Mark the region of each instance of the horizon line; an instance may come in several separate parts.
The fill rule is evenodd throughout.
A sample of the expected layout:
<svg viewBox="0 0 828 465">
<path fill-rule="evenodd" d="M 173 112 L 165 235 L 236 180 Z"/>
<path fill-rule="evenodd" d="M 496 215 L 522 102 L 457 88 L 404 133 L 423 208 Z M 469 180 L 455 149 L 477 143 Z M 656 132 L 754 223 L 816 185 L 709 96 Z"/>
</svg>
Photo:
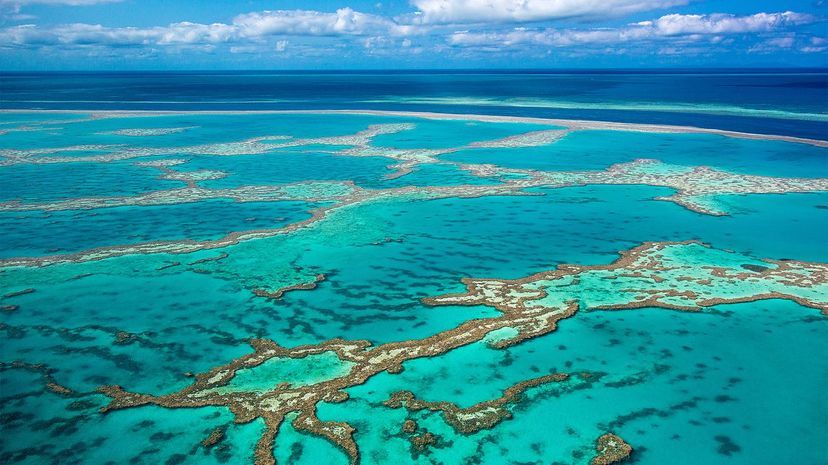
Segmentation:
<svg viewBox="0 0 828 465">
<path fill-rule="evenodd" d="M 677 73 L 685 74 L 706 73 L 723 73 L 736 74 L 797 72 L 802 73 L 828 73 L 828 67 L 799 66 L 789 67 L 607 67 L 585 68 L 474 68 L 396 68 L 392 69 L 364 68 L 327 69 L 315 68 L 265 69 L 240 68 L 236 69 L 77 69 L 55 70 L 0 70 L 0 74 L 67 74 L 76 73 L 99 74 L 162 73 L 210 73 L 215 74 L 230 73 L 303 73 L 325 74 L 348 73 L 356 74 L 361 73 L 393 74 L 416 73 L 534 73 L 540 74 L 593 73 Z"/>
</svg>

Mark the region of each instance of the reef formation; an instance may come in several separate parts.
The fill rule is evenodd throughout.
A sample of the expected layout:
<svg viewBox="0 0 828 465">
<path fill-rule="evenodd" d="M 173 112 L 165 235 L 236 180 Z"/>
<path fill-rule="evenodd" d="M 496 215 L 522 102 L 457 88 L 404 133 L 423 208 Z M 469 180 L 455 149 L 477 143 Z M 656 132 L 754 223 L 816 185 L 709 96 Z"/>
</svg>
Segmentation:
<svg viewBox="0 0 828 465">
<path fill-rule="evenodd" d="M 828 192 L 828 179 L 747 174 L 704 166 L 684 166 L 647 158 L 623 157 L 596 168 L 547 170 L 510 167 L 452 159 L 452 153 L 478 154 L 485 150 L 549 146 L 551 155 L 556 144 L 575 132 L 597 130 L 704 134 L 744 139 L 773 140 L 826 148 L 826 141 L 674 126 L 399 112 L 309 112 L 313 113 L 377 115 L 442 120 L 530 123 L 546 127 L 503 137 L 476 140 L 438 148 L 402 148 L 382 145 L 381 136 L 402 135 L 416 129 L 419 121 L 366 125 L 348 135 L 301 137 L 277 134 L 195 145 L 150 147 L 130 143 L 84 144 L 24 149 L 0 148 L 0 167 L 24 171 L 36 165 L 109 164 L 144 173 L 164 182 L 164 187 L 99 196 L 10 198 L 0 203 L 0 213 L 35 212 L 46 218 L 65 212 L 94 215 L 101 209 L 177 205 L 227 199 L 237 202 L 306 202 L 309 217 L 278 227 L 242 230 L 223 229 L 212 239 L 134 240 L 68 253 L 50 249 L 46 255 L 0 258 L 0 273 L 34 276 L 42 270 L 10 270 L 6 268 L 48 266 L 146 254 L 178 254 L 183 258 L 161 256 L 143 271 L 170 277 L 181 270 L 215 275 L 241 285 L 243 300 L 266 309 L 289 307 L 294 292 L 332 285 L 354 295 L 360 291 L 338 281 L 338 271 L 290 263 L 294 274 L 274 278 L 257 269 L 241 272 L 219 265 L 249 263 L 235 257 L 211 268 L 190 266 L 225 260 L 239 242 L 293 234 L 348 215 L 348 208 L 384 203 L 401 208 L 412 202 L 504 196 L 543 196 L 553 189 L 598 185 L 663 187 L 673 192 L 655 197 L 702 215 L 725 216 L 731 213 L 722 196 L 738 195 Z M 424 304 L 435 307 L 486 306 L 496 311 L 422 338 L 380 343 L 359 339 L 317 337 L 308 321 L 312 343 L 288 348 L 267 337 L 266 331 L 247 324 L 242 334 L 220 336 L 235 343 L 246 338 L 254 351 L 224 363 L 230 356 L 200 366 L 196 375 L 187 370 L 183 384 L 154 394 L 107 384 L 91 392 L 78 392 L 57 382 L 57 370 L 44 363 L 1 362 L 0 371 L 21 370 L 40 378 L 48 391 L 63 397 L 90 396 L 109 403 L 100 410 L 106 414 L 147 404 L 169 409 L 215 407 L 229 409 L 237 423 L 261 422 L 264 427 L 253 452 L 257 465 L 274 464 L 277 434 L 288 423 L 297 431 L 325 439 L 340 449 L 352 464 L 360 461 L 358 421 L 327 421 L 318 406 L 349 401 L 351 388 L 368 383 L 374 376 L 400 374 L 410 360 L 439 357 L 472 343 L 498 350 L 557 331 L 560 321 L 588 312 L 651 308 L 700 313 L 713 306 L 772 299 L 788 300 L 828 315 L 828 265 L 804 261 L 760 259 L 693 241 L 679 242 L 649 242 L 625 251 L 615 262 L 604 265 L 544 265 L 530 269 L 543 271 L 516 279 L 468 277 L 458 281 L 465 287 L 418 294 Z M 369 406 L 404 416 L 392 434 L 409 440 L 413 456 L 446 446 L 448 434 L 436 434 L 432 423 L 442 421 L 458 435 L 475 435 L 516 417 L 536 400 L 554 398 L 597 385 L 610 386 L 603 372 L 562 372 L 551 369 L 515 383 L 473 405 L 461 405 L 419 388 L 389 392 Z M 312 172 L 297 182 L 233 185 L 233 168 L 199 169 L 190 165 L 212 157 L 274 156 L 299 158 L 302 153 L 327 157 L 382 158 L 376 183 L 323 179 Z M 601 424 L 592 465 L 625 461 L 633 451 L 611 424 Z M 16 132 L 57 131 L 60 126 L 117 117 L 134 118 L 174 113 L 111 113 L 69 120 L 48 120 L 0 129 L 0 135 Z M 0 313 L 13 319 L 26 312 L 28 293 L 47 294 L 40 285 L 21 281 L 16 289 L 0 292 Z M 146 332 L 111 327 L 104 331 L 106 345 L 122 349 L 130 345 L 154 347 Z M 287 361 L 327 369 L 300 380 L 267 375 L 272 365 Z M 179 123 L 180 127 L 117 130 L 98 134 L 136 138 L 165 136 L 199 129 Z M 225 424 L 200 434 L 197 448 L 218 450 L 232 442 L 232 428 Z M 462 183 L 418 185 L 413 179 L 433 168 L 444 169 Z M 215 257 L 198 258 L 185 255 L 217 248 Z M 93 276 L 91 263 L 71 280 Z M 395 236 L 361 245 L 403 241 Z M 93 377 L 95 386 L 120 381 Z M 243 273 L 257 274 L 254 284 L 242 278 Z M 0 329 L 20 332 L 15 325 L 1 324 Z"/>
<path fill-rule="evenodd" d="M 225 405 L 235 416 L 236 422 L 245 423 L 261 417 L 266 428 L 256 447 L 255 456 L 257 465 L 275 464 L 273 445 L 281 424 L 288 418 L 295 430 L 325 438 L 345 452 L 351 463 L 358 463 L 360 455 L 354 436 L 355 428 L 344 422 L 319 420 L 316 413 L 318 403 L 342 403 L 350 397 L 345 389 L 363 384 L 378 373 L 400 373 L 405 362 L 418 358 L 439 356 L 459 347 L 485 340 L 491 348 L 504 348 L 557 330 L 558 322 L 581 311 L 618 310 L 648 307 L 695 312 L 710 306 L 767 299 L 788 299 L 828 314 L 828 265 L 795 261 L 758 260 L 740 254 L 713 249 L 694 241 L 646 243 L 622 253 L 619 259 L 608 265 L 560 265 L 556 269 L 515 280 L 463 279 L 468 291 L 423 299 L 428 305 L 486 305 L 499 310 L 499 316 L 469 320 L 452 329 L 423 338 L 373 346 L 370 341 L 333 339 L 322 343 L 286 348 L 266 339 L 250 340 L 254 352 L 195 376 L 195 383 L 177 392 L 160 396 L 128 392 L 116 385 L 102 386 L 98 391 L 112 398 L 103 413 L 150 404 L 168 408 L 189 408 Z M 462 434 L 492 427 L 511 414 L 509 409 L 527 389 L 550 383 L 589 382 L 591 374 L 570 375 L 556 373 L 522 382 L 505 390 L 501 397 L 464 409 L 450 403 L 418 401 L 411 392 L 397 392 L 384 405 L 442 412 L 445 421 Z M 339 369 L 324 378 L 295 385 L 275 379 L 271 387 L 245 390 L 231 384 L 240 372 L 253 370 L 274 359 L 302 359 L 331 353 L 338 359 Z M 615 460 L 628 446 L 612 437 L 599 442 L 600 460 Z"/>
<path fill-rule="evenodd" d="M 692 128 L 614 123 L 468 116 L 469 121 L 517 121 L 559 126 L 495 139 L 470 142 L 457 147 L 430 149 L 376 146 L 373 139 L 416 129 L 416 122 L 374 124 L 353 134 L 308 138 L 297 138 L 281 135 L 261 136 L 239 141 L 174 147 L 151 147 L 108 144 L 26 149 L 0 149 L 0 167 L 25 164 L 104 163 L 148 157 L 165 157 L 133 162 L 135 166 L 161 171 L 160 179 L 181 182 L 185 187 L 151 191 L 129 196 L 85 197 L 40 202 L 0 201 L 0 212 L 89 210 L 118 207 L 174 205 L 227 198 L 239 202 L 264 202 L 303 201 L 316 205 L 309 208 L 310 218 L 283 227 L 229 232 L 222 238 L 204 241 L 186 239 L 110 245 L 76 253 L 0 259 L 0 267 L 50 265 L 59 263 L 88 261 L 133 254 L 170 253 L 179 254 L 229 246 L 242 241 L 289 233 L 324 219 L 332 212 L 354 205 L 390 199 L 421 200 L 516 195 L 543 195 L 545 190 L 590 185 L 646 185 L 673 189 L 675 193 L 655 199 L 674 203 L 701 214 L 721 216 L 730 214 L 719 200 L 723 196 L 737 195 L 828 192 L 828 179 L 761 176 L 730 172 L 703 166 L 688 167 L 641 158 L 592 171 L 549 171 L 503 167 L 489 164 L 452 161 L 440 156 L 466 150 L 550 146 L 575 131 L 599 129 L 659 132 L 702 132 L 725 136 L 776 140 L 775 136 L 754 135 Z M 184 170 L 188 158 L 167 158 L 171 153 L 204 156 L 230 156 L 283 153 L 289 155 L 296 148 L 345 157 L 384 157 L 393 161 L 386 176 L 391 179 L 407 175 L 419 165 L 450 165 L 488 183 L 365 189 L 350 181 L 308 180 L 285 184 L 245 185 L 221 188 L 207 187 L 203 182 L 222 179 L 230 173 L 212 169 Z M 463 115 L 452 115 L 358 112 L 362 114 L 413 116 L 435 119 L 464 119 Z M 116 117 L 140 117 L 144 113 L 95 113 L 70 123 Z M 124 129 L 130 134 L 172 134 L 192 128 Z M 820 141 L 797 140 L 788 141 L 819 145 Z M 81 153 L 65 156 L 55 155 L 68 152 Z"/>
<path fill-rule="evenodd" d="M 596 442 L 596 450 L 598 454 L 590 463 L 590 465 L 608 465 L 624 461 L 631 456 L 633 450 L 631 446 L 618 436 L 612 433 L 608 433 L 598 438 Z"/>
<path fill-rule="evenodd" d="M 670 201 L 696 212 L 715 216 L 728 215 L 716 202 L 716 196 L 800 192 L 828 191 L 828 178 L 781 178 L 730 173 L 705 167 L 690 168 L 644 159 L 613 165 L 602 171 L 549 172 L 533 170 L 501 168 L 493 165 L 456 163 L 457 167 L 477 177 L 498 179 L 498 184 L 469 184 L 438 186 L 407 186 L 398 188 L 376 189 L 361 188 L 350 181 L 306 181 L 288 184 L 243 186 L 228 188 L 210 188 L 199 186 L 200 181 L 223 178 L 224 173 L 210 170 L 187 172 L 174 171 L 170 167 L 182 164 L 178 159 L 149 161 L 141 165 L 161 169 L 163 178 L 183 181 L 188 185 L 184 188 L 156 191 L 134 196 L 81 198 L 41 203 L 25 203 L 10 201 L 0 203 L 0 211 L 44 211 L 83 210 L 129 206 L 151 206 L 190 203 L 213 199 L 232 199 L 239 202 L 273 202 L 299 200 L 326 205 L 311 209 L 309 219 L 278 228 L 231 232 L 222 238 L 208 241 L 172 240 L 103 247 L 72 254 L 0 259 L 0 267 L 19 266 L 41 266 L 67 262 L 79 262 L 132 254 L 169 253 L 178 254 L 223 247 L 247 240 L 288 233 L 323 220 L 329 213 L 349 206 L 387 199 L 426 200 L 445 198 L 468 198 L 510 195 L 543 195 L 534 188 L 551 189 L 590 185 L 647 185 L 673 188 L 677 193 L 656 200 Z"/>
</svg>

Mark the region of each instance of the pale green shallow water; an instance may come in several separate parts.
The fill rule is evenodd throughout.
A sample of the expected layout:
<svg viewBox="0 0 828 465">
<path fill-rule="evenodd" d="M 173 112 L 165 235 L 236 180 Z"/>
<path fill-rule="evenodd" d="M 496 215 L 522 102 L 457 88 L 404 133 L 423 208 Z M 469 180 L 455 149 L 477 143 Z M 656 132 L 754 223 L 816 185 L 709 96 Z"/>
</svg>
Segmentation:
<svg viewBox="0 0 828 465">
<path fill-rule="evenodd" d="M 541 196 L 496 196 L 431 200 L 400 194 L 338 210 L 308 229 L 189 254 L 138 255 L 36 268 L 4 268 L 0 273 L 0 296 L 32 287 L 35 292 L 3 298 L 0 304 L 18 307 L 1 313 L 2 361 L 46 365 L 57 382 L 80 393 L 76 398 L 50 393 L 37 373 L 7 366 L 0 374 L 2 428 L 0 462 L 34 464 L 181 464 L 250 463 L 263 427 L 261 420 L 238 426 L 227 408 L 175 409 L 144 407 L 99 414 L 108 398 L 92 391 L 100 385 L 117 384 L 131 391 L 156 394 L 172 393 L 193 383 L 184 373 L 202 373 L 251 352 L 247 338 L 271 338 L 287 348 L 334 338 L 365 339 L 375 344 L 428 337 L 472 319 L 498 315 L 492 307 L 427 307 L 419 298 L 463 290 L 462 277 L 519 278 L 566 263 L 591 265 L 612 263 L 619 252 L 649 241 L 703 240 L 717 249 L 738 251 L 740 265 L 764 258 L 827 262 L 828 193 L 728 196 L 718 199 L 733 214 L 719 218 L 692 212 L 676 204 L 652 200 L 672 190 L 648 186 L 585 186 L 560 189 L 531 189 Z M 446 464 L 589 463 L 596 437 L 611 430 L 633 445 L 635 464 L 823 464 L 828 363 L 823 356 L 828 327 L 818 312 L 787 301 L 769 301 L 718 306 L 699 314 L 655 309 L 581 312 L 561 323 L 557 332 L 499 351 L 478 342 L 435 357 L 407 361 L 401 374 L 382 373 L 348 390 L 349 401 L 319 405 L 320 419 L 351 423 L 364 464 L 442 463 Z M 376 137 L 373 146 L 428 149 L 454 147 L 540 129 L 535 125 L 424 121 L 411 118 L 328 115 L 188 115 L 110 119 L 54 125 L 56 134 L 17 131 L 0 136 L 0 148 L 24 149 L 112 143 L 169 148 L 152 158 L 187 158 L 176 170 L 214 169 L 228 172 L 227 178 L 201 183 L 212 188 L 281 184 L 311 180 L 349 180 L 368 189 L 496 184 L 446 164 L 422 165 L 405 177 L 385 179 L 395 161 L 383 157 L 343 158 L 313 146 L 230 157 L 181 152 L 180 147 L 278 135 L 311 138 L 352 134 L 379 123 L 414 123 L 414 129 Z M 0 257 L 38 256 L 165 239 L 215 240 L 232 231 L 277 227 L 305 219 L 314 202 L 243 203 L 222 199 L 159 207 L 131 206 L 92 210 L 1 212 Z M 739 173 L 785 176 L 826 177 L 826 149 L 788 143 L 727 139 L 717 136 L 583 131 L 545 147 L 465 150 L 439 158 L 539 170 L 593 170 L 643 157 L 690 167 L 702 164 Z M 179 182 L 158 179 L 159 171 L 125 162 L 0 166 L 1 199 L 30 203 L 82 197 L 130 195 L 184 186 Z M 505 388 L 526 379 L 558 372 L 605 372 L 598 381 L 567 393 L 552 387 L 529 391 L 511 419 L 473 435 L 456 434 L 435 412 L 410 414 L 441 439 L 426 453 L 417 453 L 399 430 L 408 413 L 381 405 L 391 392 L 406 388 L 425 400 L 454 402 L 463 407 L 498 397 Z M 351 369 L 328 353 L 299 360 L 276 360 L 239 373 L 223 392 L 265 391 L 284 381 L 303 386 L 335 377 Z M 284 464 L 345 464 L 348 457 L 326 440 L 299 433 L 285 422 L 276 441 L 276 459 Z M 252 291 L 309 282 L 320 272 L 327 276 L 314 290 L 288 293 L 280 301 L 256 297 Z M 177 134 L 135 137 L 100 134 L 127 128 L 185 128 Z M 216 427 L 226 427 L 225 440 L 209 450 L 198 444 Z M 139 335 L 137 342 L 115 344 L 119 330 Z M 726 266 L 733 255 L 710 253 L 704 258 Z M 222 260 L 188 264 L 227 253 Z"/>
</svg>

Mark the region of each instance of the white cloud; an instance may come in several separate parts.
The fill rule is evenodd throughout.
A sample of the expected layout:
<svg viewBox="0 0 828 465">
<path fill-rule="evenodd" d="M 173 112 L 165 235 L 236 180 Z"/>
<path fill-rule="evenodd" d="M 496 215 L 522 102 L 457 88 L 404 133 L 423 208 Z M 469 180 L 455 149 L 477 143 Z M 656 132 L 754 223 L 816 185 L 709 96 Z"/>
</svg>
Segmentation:
<svg viewBox="0 0 828 465">
<path fill-rule="evenodd" d="M 828 40 L 823 38 L 814 36 L 810 37 L 802 34 L 791 33 L 783 36 L 770 38 L 762 41 L 752 46 L 748 51 L 754 53 L 774 53 L 783 50 L 795 50 L 804 53 L 820 53 L 828 50 Z"/>
<path fill-rule="evenodd" d="M 208 25 L 183 22 L 172 24 L 166 27 L 140 28 L 129 27 L 119 28 L 110 28 L 99 25 L 81 24 L 71 24 L 46 30 L 30 24 L 11 27 L 0 31 L 0 42 L 9 45 L 25 45 L 29 46 L 48 45 L 96 45 L 119 46 L 152 45 L 181 45 L 212 44 L 229 41 L 235 35 L 235 28 L 221 23 Z"/>
<path fill-rule="evenodd" d="M 782 37 L 769 39 L 765 43 L 770 46 L 778 48 L 789 48 L 793 46 L 794 42 L 794 36 L 789 36 L 787 37 Z"/>
<path fill-rule="evenodd" d="M 663 16 L 657 20 L 641 22 L 621 28 L 589 29 L 585 30 L 569 29 L 560 30 L 554 29 L 531 30 L 522 28 L 507 32 L 481 33 L 459 32 L 452 34 L 449 38 L 449 43 L 458 46 L 480 46 L 529 44 L 562 47 L 584 44 L 617 44 L 629 42 L 670 38 L 680 41 L 697 41 L 708 37 L 714 42 L 722 42 L 722 35 L 777 31 L 790 26 L 815 22 L 816 18 L 809 15 L 791 12 L 780 13 L 759 13 L 754 15 L 737 17 L 733 15 L 716 14 L 708 15 L 682 15 L 674 14 Z"/>
<path fill-rule="evenodd" d="M 775 52 L 781 49 L 789 49 L 793 47 L 795 43 L 795 39 L 794 35 L 788 35 L 786 36 L 770 38 L 759 42 L 755 44 L 748 49 L 748 52 L 753 53 L 770 53 Z"/>
<path fill-rule="evenodd" d="M 247 37 L 256 37 L 268 35 L 306 35 L 323 36 L 346 35 L 365 35 L 375 33 L 404 34 L 411 30 L 411 26 L 402 26 L 384 17 L 370 14 L 362 13 L 349 8 L 342 8 L 333 13 L 304 10 L 291 10 L 269 11 L 250 13 L 237 16 L 232 23 L 238 28 L 240 35 Z"/>
<path fill-rule="evenodd" d="M 261 45 L 244 45 L 240 46 L 231 46 L 228 51 L 233 54 L 248 54 L 261 53 L 263 49 Z"/>
<path fill-rule="evenodd" d="M 266 11 L 239 15 L 229 24 L 222 23 L 204 24 L 188 22 L 173 23 L 167 26 L 143 28 L 131 27 L 111 28 L 100 25 L 82 24 L 72 24 L 43 29 L 33 25 L 21 25 L 0 30 L 0 44 L 6 45 L 31 46 L 53 44 L 76 45 L 103 45 L 114 46 L 149 45 L 216 44 L 226 42 L 256 42 L 271 36 L 386 36 L 403 36 L 413 32 L 416 26 L 400 25 L 384 17 L 361 13 L 347 7 L 332 13 L 302 10 Z"/>
<path fill-rule="evenodd" d="M 416 21 L 424 23 L 452 23 L 456 24 L 490 22 L 526 22 L 578 17 L 618 17 L 636 12 L 670 7 L 687 4 L 690 0 L 411 0 L 412 4 L 419 10 L 420 14 L 413 17 Z"/>
<path fill-rule="evenodd" d="M 688 15 L 672 14 L 663 16 L 655 21 L 642 22 L 637 25 L 653 28 L 658 35 L 711 34 L 721 34 L 772 31 L 783 27 L 811 22 L 815 19 L 810 15 L 787 11 L 780 13 L 759 13 L 748 16 L 739 16 L 724 14 L 698 15 Z"/>
<path fill-rule="evenodd" d="M 284 10 L 253 12 L 237 16 L 228 22 L 208 24 L 180 22 L 154 27 L 110 27 L 92 24 L 70 24 L 48 27 L 26 24 L 0 29 L 0 49 L 53 47 L 75 50 L 119 49 L 126 55 L 125 48 L 159 51 L 204 50 L 209 52 L 226 43 L 230 53 L 284 53 L 291 39 L 289 54 L 336 53 L 334 49 L 345 50 L 355 44 L 362 44 L 364 53 L 422 53 L 426 48 L 435 53 L 472 54 L 482 51 L 498 51 L 518 45 L 533 45 L 545 53 L 554 48 L 568 48 L 571 53 L 616 53 L 626 48 L 640 49 L 644 46 L 667 53 L 680 53 L 701 45 L 721 47 L 741 38 L 739 34 L 758 33 L 760 37 L 749 42 L 755 47 L 796 50 L 813 53 L 824 50 L 827 44 L 817 39 L 811 43 L 799 36 L 794 40 L 785 36 L 794 26 L 815 22 L 819 18 L 796 12 L 763 13 L 741 16 L 723 14 L 695 15 L 668 14 L 656 19 L 612 28 L 586 28 L 564 29 L 533 27 L 510 28 L 489 26 L 482 30 L 472 21 L 532 21 L 567 14 L 585 15 L 598 8 L 597 0 L 413 0 L 414 5 L 422 9 L 419 20 L 405 23 L 402 18 L 394 19 L 344 8 L 331 12 L 304 10 Z M 602 0 L 605 10 L 615 5 L 632 10 L 682 3 L 686 0 Z M 64 4 L 90 4 L 102 0 L 22 0 L 30 3 L 60 2 Z M 468 24 L 423 24 L 450 19 Z M 415 35 L 427 36 L 414 46 L 410 38 Z M 327 41 L 318 37 L 338 37 Z M 0 0 L 0 5 L 9 4 L 8 0 Z M 294 37 L 309 37 L 305 42 Z"/>
<path fill-rule="evenodd" d="M 806 53 L 820 53 L 828 50 L 828 39 L 823 37 L 814 36 L 807 39 L 802 45 L 801 41 L 797 49 L 801 52 Z"/>
</svg>

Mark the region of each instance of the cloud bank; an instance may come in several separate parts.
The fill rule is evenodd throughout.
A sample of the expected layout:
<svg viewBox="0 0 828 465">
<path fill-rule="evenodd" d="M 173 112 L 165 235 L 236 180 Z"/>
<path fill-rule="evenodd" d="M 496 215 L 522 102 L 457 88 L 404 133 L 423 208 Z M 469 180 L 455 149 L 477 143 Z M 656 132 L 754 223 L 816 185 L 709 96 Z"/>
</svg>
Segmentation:
<svg viewBox="0 0 828 465">
<path fill-rule="evenodd" d="M 618 17 L 637 12 L 688 4 L 688 0 L 413 0 L 412 4 L 419 10 L 420 23 L 444 23 L 463 24 L 487 22 L 528 22 L 580 17 L 591 17 L 595 18 Z"/>
<path fill-rule="evenodd" d="M 505 56 L 541 56 L 553 53 L 561 56 L 626 54 L 633 50 L 639 54 L 696 54 L 712 50 L 716 47 L 749 53 L 766 54 L 786 50 L 812 54 L 826 51 L 826 38 L 801 28 L 823 21 L 812 14 L 790 11 L 738 15 L 721 13 L 701 14 L 668 13 L 649 20 L 639 21 L 644 11 L 684 6 L 691 0 L 410 0 L 416 11 L 392 17 L 358 11 L 349 7 L 328 11 L 304 10 L 269 10 L 239 14 L 228 21 L 208 24 L 186 21 L 150 27 L 112 27 L 101 24 L 74 23 L 45 26 L 29 23 L 0 28 L 0 51 L 8 56 L 38 53 L 58 54 L 69 51 L 77 56 L 99 57 L 104 55 L 143 58 L 190 50 L 196 52 L 306 57 L 350 55 L 399 57 L 417 55 L 439 60 L 443 58 L 457 60 L 499 52 Z M 115 2 L 119 0 L 0 0 L 0 6 L 20 7 L 35 4 L 78 6 Z M 637 15 L 635 22 L 619 25 L 618 16 Z M 610 27 L 601 27 L 600 19 L 612 19 Z"/>
<path fill-rule="evenodd" d="M 811 15 L 788 11 L 777 13 L 759 13 L 748 16 L 738 16 L 725 14 L 691 15 L 669 14 L 652 21 L 643 21 L 621 28 L 612 28 L 583 30 L 568 29 L 562 30 L 550 28 L 535 30 L 520 28 L 505 32 L 474 33 L 466 31 L 453 33 L 449 38 L 450 44 L 458 46 L 483 46 L 492 47 L 528 44 L 558 47 L 564 47 L 582 44 L 621 44 L 631 42 L 659 39 L 680 38 L 699 40 L 710 36 L 717 37 L 724 35 L 779 31 L 792 26 L 814 23 L 818 19 Z"/>
<path fill-rule="evenodd" d="M 382 34 L 395 36 L 413 33 L 413 26 L 400 25 L 384 17 L 357 12 L 349 8 L 343 8 L 331 13 L 303 10 L 264 11 L 239 15 L 229 24 L 222 23 L 204 24 L 188 22 L 180 22 L 161 27 L 139 28 L 133 27 L 111 28 L 100 25 L 72 24 L 45 29 L 32 24 L 21 25 L 0 30 L 0 42 L 10 45 L 31 46 L 60 45 L 102 45 L 117 46 L 203 44 L 216 44 L 230 42 L 259 41 L 272 36 L 336 36 Z"/>
</svg>

